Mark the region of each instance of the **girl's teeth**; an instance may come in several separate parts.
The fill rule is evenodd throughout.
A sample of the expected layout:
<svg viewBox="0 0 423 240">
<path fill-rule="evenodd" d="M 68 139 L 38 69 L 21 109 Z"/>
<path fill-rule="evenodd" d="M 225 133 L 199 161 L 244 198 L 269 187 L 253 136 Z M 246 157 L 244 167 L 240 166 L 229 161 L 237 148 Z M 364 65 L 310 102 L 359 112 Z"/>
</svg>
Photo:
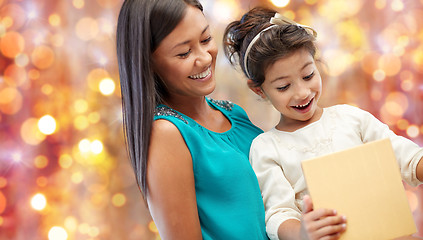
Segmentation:
<svg viewBox="0 0 423 240">
<path fill-rule="evenodd" d="M 296 105 L 293 107 L 298 108 L 302 108 L 307 106 L 311 103 L 309 102 L 303 105 Z"/>
<path fill-rule="evenodd" d="M 207 69 L 207 70 L 201 73 L 190 76 L 189 77 L 193 79 L 200 79 L 205 77 L 210 74 L 210 68 Z"/>
</svg>

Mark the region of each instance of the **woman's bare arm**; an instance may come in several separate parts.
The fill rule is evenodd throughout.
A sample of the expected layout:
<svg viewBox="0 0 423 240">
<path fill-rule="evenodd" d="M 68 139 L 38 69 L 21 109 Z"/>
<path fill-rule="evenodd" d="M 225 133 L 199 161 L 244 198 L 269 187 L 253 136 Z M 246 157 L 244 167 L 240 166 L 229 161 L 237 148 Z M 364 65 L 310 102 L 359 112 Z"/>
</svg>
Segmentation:
<svg viewBox="0 0 423 240">
<path fill-rule="evenodd" d="M 189 151 L 178 129 L 171 122 L 164 120 L 156 120 L 153 124 L 151 140 L 149 150 L 148 165 L 147 169 L 148 193 L 147 200 L 152 217 L 158 229 L 162 239 L 202 239 L 200 224 L 197 209 L 192 159 Z"/>
</svg>

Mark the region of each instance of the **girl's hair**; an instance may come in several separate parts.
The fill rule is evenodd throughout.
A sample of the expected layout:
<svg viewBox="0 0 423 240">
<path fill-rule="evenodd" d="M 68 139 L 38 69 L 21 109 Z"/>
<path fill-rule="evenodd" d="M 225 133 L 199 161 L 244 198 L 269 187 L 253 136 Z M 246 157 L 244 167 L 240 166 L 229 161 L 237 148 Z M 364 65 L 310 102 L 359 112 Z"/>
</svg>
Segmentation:
<svg viewBox="0 0 423 240">
<path fill-rule="evenodd" d="M 167 91 L 158 75 L 153 70 L 151 62 L 153 52 L 154 52 L 165 37 L 170 34 L 182 19 L 186 11 L 188 5 L 196 7 L 202 11 L 203 7 L 198 0 L 125 0 L 121 8 L 118 19 L 116 36 L 117 46 L 117 52 L 122 98 L 122 104 L 124 133 L 128 152 L 136 178 L 139 187 L 145 199 L 148 193 L 146 175 L 148 151 L 152 126 L 156 104 L 160 103 L 167 96 Z"/>
<path fill-rule="evenodd" d="M 272 25 L 269 20 L 276 15 L 276 11 L 261 7 L 257 7 L 244 14 L 240 20 L 232 22 L 226 27 L 223 38 L 223 43 L 224 53 L 232 65 L 239 63 L 245 75 L 251 79 L 255 86 L 261 86 L 265 79 L 264 77 L 266 69 L 277 60 L 288 56 L 299 49 L 305 48 L 314 58 L 316 53 L 316 48 L 314 44 L 315 37 L 311 34 L 303 27 L 290 20 L 291 23 L 285 22 L 262 32 L 265 29 Z M 243 64 L 246 51 L 250 43 L 258 34 L 261 34 L 257 41 L 253 43 L 247 57 L 247 70 Z"/>
</svg>

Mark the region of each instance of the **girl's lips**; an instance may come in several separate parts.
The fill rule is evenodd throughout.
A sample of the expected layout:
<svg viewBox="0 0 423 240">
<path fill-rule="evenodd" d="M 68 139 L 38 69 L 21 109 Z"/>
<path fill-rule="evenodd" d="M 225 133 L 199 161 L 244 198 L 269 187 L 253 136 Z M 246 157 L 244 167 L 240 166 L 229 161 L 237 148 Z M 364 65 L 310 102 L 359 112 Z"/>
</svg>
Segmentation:
<svg viewBox="0 0 423 240">
<path fill-rule="evenodd" d="M 308 103 L 304 105 L 300 105 L 292 106 L 292 108 L 301 113 L 304 113 L 308 112 L 311 108 L 312 104 L 314 100 L 314 98 L 312 98 Z"/>
</svg>

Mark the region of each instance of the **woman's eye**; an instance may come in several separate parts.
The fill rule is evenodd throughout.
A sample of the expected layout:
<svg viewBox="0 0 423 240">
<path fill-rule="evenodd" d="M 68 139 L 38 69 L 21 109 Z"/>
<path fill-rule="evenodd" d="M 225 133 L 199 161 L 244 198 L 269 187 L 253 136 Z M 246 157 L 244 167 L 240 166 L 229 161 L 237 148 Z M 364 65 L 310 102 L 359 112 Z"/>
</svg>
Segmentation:
<svg viewBox="0 0 423 240">
<path fill-rule="evenodd" d="M 284 91 L 288 89 L 290 85 L 289 84 L 281 87 L 278 87 L 277 90 L 282 91 Z"/>
<path fill-rule="evenodd" d="M 303 78 L 305 80 L 310 80 L 314 75 L 314 70 L 311 74 Z"/>
<path fill-rule="evenodd" d="M 210 36 L 204 40 L 200 41 L 203 43 L 207 43 L 211 41 L 212 40 L 212 36 Z"/>
<path fill-rule="evenodd" d="M 188 51 L 184 53 L 179 54 L 176 56 L 183 58 L 187 58 L 191 52 L 191 50 Z"/>
</svg>

